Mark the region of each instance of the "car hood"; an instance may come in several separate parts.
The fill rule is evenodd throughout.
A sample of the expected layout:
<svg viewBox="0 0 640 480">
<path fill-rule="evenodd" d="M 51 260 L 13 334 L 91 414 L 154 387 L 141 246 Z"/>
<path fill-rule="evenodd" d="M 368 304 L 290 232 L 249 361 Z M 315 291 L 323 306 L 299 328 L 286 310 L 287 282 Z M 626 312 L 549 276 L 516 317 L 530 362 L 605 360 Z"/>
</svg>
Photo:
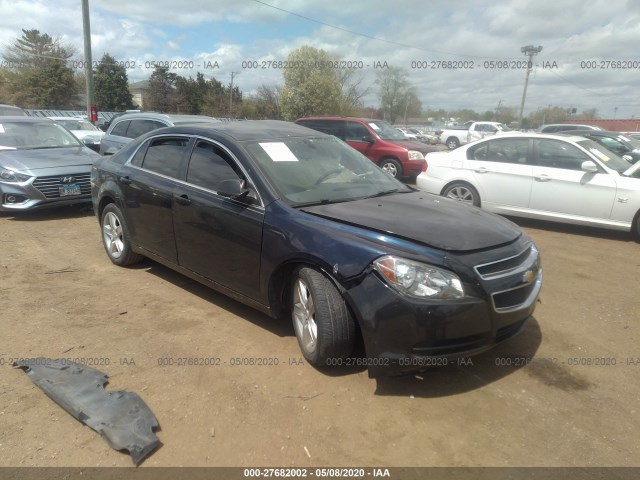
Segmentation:
<svg viewBox="0 0 640 480">
<path fill-rule="evenodd" d="M 624 176 L 633 176 L 635 172 L 639 171 L 640 169 L 640 161 L 637 161 L 637 162 L 633 164 L 626 170 L 623 173 Z"/>
<path fill-rule="evenodd" d="M 53 148 L 25 150 L 8 150 L 0 151 L 0 166 L 22 173 L 36 172 L 42 169 L 49 169 L 53 167 L 62 167 L 82 165 L 90 165 L 101 156 L 85 147 L 64 147 L 60 148 Z"/>
<path fill-rule="evenodd" d="M 407 139 L 409 140 L 385 140 L 388 142 L 400 146 L 409 150 L 413 150 L 418 151 L 424 155 L 431 152 L 436 151 L 436 148 L 432 146 L 429 146 L 421 142 L 414 140 Z"/>
<path fill-rule="evenodd" d="M 301 208 L 305 212 L 350 225 L 371 229 L 387 234 L 403 238 L 447 251 L 465 251 L 480 250 L 510 243 L 519 238 L 522 233 L 518 226 L 503 218 L 483 211 L 477 208 L 461 204 L 456 201 L 422 192 L 412 192 L 340 203 L 305 207 Z"/>
</svg>

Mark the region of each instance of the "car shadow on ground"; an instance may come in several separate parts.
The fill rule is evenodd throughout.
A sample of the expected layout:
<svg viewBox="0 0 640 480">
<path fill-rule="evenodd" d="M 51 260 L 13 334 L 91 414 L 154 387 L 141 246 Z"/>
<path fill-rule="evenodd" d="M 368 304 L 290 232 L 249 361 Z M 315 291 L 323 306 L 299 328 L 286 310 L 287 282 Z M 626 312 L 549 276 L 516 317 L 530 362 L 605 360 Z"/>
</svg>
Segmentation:
<svg viewBox="0 0 640 480">
<path fill-rule="evenodd" d="M 81 204 L 42 209 L 30 211 L 10 212 L 0 212 L 0 216 L 4 217 L 11 221 L 29 222 L 44 221 L 52 221 L 73 218 L 81 218 L 94 215 L 93 209 L 90 202 Z"/>
<path fill-rule="evenodd" d="M 446 366 L 432 369 L 413 375 L 378 378 L 375 394 L 383 396 L 400 396 L 422 398 L 446 397 L 478 389 L 497 381 L 523 368 L 531 369 L 530 373 L 535 375 L 534 371 L 541 370 L 537 376 L 546 377 L 552 382 L 555 376 L 560 377 L 564 374 L 555 371 L 553 361 L 535 357 L 542 340 L 542 333 L 536 319 L 532 316 L 520 334 L 479 355 L 457 359 L 449 360 Z"/>
<path fill-rule="evenodd" d="M 606 239 L 628 242 L 632 242 L 635 240 L 633 234 L 629 232 L 619 231 L 579 225 L 575 225 L 534 219 L 510 217 L 505 217 L 522 228 L 530 228 L 552 232 L 562 233 Z"/>
<path fill-rule="evenodd" d="M 188 277 L 150 259 L 146 259 L 141 263 L 128 268 L 135 268 L 142 269 L 199 297 L 232 314 L 250 322 L 257 326 L 275 334 L 281 337 L 290 336 L 295 337 L 293 326 L 291 322 L 273 318 L 254 309 Z"/>
</svg>

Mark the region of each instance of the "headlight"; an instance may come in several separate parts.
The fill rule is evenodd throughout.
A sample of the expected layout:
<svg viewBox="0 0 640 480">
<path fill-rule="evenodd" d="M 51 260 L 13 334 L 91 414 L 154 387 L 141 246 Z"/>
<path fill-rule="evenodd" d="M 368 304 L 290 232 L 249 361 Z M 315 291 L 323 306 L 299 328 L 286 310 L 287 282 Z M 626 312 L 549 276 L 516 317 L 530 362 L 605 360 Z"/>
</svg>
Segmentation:
<svg viewBox="0 0 640 480">
<path fill-rule="evenodd" d="M 441 299 L 460 298 L 464 297 L 464 291 L 461 281 L 454 273 L 435 267 L 399 257 L 389 256 L 384 256 L 373 262 L 374 267 L 392 287 L 401 293 L 420 298 L 436 298 Z"/>
<path fill-rule="evenodd" d="M 23 174 L 4 168 L 0 167 L 0 182 L 8 182 L 15 183 L 27 181 L 31 176 Z"/>
<path fill-rule="evenodd" d="M 424 155 L 421 152 L 409 150 L 408 153 L 409 160 L 420 160 L 424 159 Z"/>
</svg>

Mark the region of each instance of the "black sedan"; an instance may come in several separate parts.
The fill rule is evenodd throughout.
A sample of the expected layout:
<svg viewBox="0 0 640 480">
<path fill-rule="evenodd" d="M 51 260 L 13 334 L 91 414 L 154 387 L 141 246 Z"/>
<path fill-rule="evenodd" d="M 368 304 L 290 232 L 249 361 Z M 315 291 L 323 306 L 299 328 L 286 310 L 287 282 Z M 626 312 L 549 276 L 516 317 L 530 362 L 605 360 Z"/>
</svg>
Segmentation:
<svg viewBox="0 0 640 480">
<path fill-rule="evenodd" d="M 90 203 L 90 174 L 93 161 L 100 157 L 81 143 L 71 133 L 47 118 L 17 117 L 0 117 L 0 212 L 20 211 L 86 202 Z"/>
<path fill-rule="evenodd" d="M 640 160 L 640 140 L 624 133 L 618 132 L 599 130 L 574 130 L 570 131 L 562 132 L 563 134 L 583 136 L 592 140 L 602 145 L 611 151 L 617 154 L 632 164 Z"/>
<path fill-rule="evenodd" d="M 475 208 L 414 190 L 400 183 L 337 138 L 293 124 L 274 121 L 245 121 L 216 125 L 192 125 L 159 129 L 138 139 L 113 156 L 99 159 L 92 170 L 92 197 L 107 254 L 115 265 L 130 265 L 148 257 L 272 316 L 291 318 L 304 357 L 314 366 L 352 364 L 356 343 L 363 340 L 366 357 L 357 357 L 357 364 L 367 366 L 371 377 L 409 372 L 447 363 L 445 359 L 479 353 L 519 332 L 533 312 L 541 285 L 542 273 L 538 251 L 530 238 L 511 222 Z"/>
</svg>

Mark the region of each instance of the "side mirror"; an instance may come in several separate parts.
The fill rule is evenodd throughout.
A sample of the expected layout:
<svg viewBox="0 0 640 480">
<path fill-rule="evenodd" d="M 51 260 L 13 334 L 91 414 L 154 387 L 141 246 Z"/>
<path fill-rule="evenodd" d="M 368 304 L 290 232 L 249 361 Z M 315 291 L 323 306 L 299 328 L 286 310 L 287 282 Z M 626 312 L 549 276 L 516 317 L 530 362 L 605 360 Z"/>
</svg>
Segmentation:
<svg viewBox="0 0 640 480">
<path fill-rule="evenodd" d="M 362 137 L 362 141 L 371 144 L 375 142 L 374 138 L 373 137 L 369 135 L 366 135 Z"/>
<path fill-rule="evenodd" d="M 598 167 L 593 161 L 589 160 L 587 161 L 582 162 L 581 167 L 582 170 L 589 173 L 596 173 L 600 172 Z"/>
<path fill-rule="evenodd" d="M 254 203 L 256 200 L 255 194 L 249 189 L 245 187 L 245 181 L 238 178 L 239 179 L 228 179 L 220 182 L 217 187 L 217 193 L 222 196 L 246 203 Z"/>
</svg>

